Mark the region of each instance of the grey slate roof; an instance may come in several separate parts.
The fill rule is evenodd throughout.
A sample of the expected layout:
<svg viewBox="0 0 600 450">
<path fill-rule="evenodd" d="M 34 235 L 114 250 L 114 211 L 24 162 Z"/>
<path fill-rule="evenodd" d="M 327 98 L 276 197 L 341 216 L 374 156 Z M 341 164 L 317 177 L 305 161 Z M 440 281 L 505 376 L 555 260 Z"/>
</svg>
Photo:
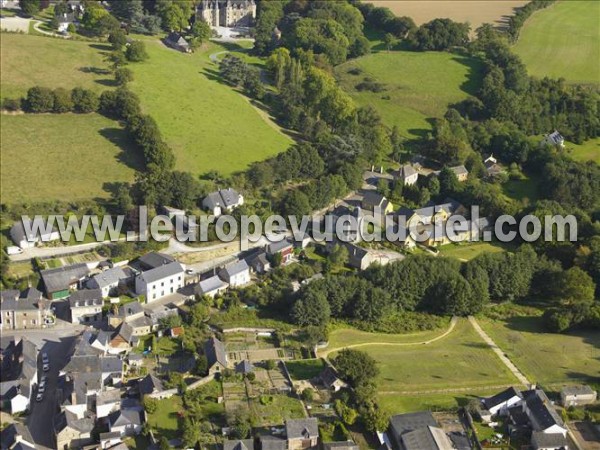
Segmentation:
<svg viewBox="0 0 600 450">
<path fill-rule="evenodd" d="M 171 32 L 167 37 L 166 39 L 171 43 L 177 45 L 185 47 L 189 47 L 189 43 L 178 33 L 174 32 Z"/>
<path fill-rule="evenodd" d="M 458 166 L 450 167 L 450 171 L 451 169 L 457 176 L 462 175 L 468 175 L 469 172 L 468 171 L 464 165 L 460 165 Z"/>
<path fill-rule="evenodd" d="M 139 275 L 146 283 L 150 283 L 184 272 L 183 268 L 179 262 L 175 261 L 146 271 Z"/>
<path fill-rule="evenodd" d="M 123 368 L 123 363 L 121 359 L 116 356 L 105 356 L 101 358 L 101 371 L 104 373 L 111 373 L 122 372 Z"/>
<path fill-rule="evenodd" d="M 241 260 L 228 266 L 221 271 L 227 273 L 230 277 L 243 272 L 249 270 L 249 269 L 248 265 L 245 260 Z"/>
<path fill-rule="evenodd" d="M 220 206 L 224 208 L 228 208 L 234 206 L 238 204 L 240 200 L 240 194 L 232 188 L 224 189 L 211 193 L 203 200 L 203 204 L 205 208 L 213 209 L 217 206 Z"/>
<path fill-rule="evenodd" d="M 95 275 L 93 278 L 96 282 L 100 288 L 102 288 L 113 285 L 118 282 L 127 278 L 127 276 L 121 267 L 114 267 L 104 271 L 99 274 Z"/>
<path fill-rule="evenodd" d="M 318 422 L 316 418 L 306 418 L 304 419 L 288 419 L 286 422 L 286 434 L 288 439 L 307 439 L 317 437 L 319 433 L 318 428 Z"/>
<path fill-rule="evenodd" d="M 214 276 L 207 279 L 200 281 L 197 286 L 197 294 L 203 295 L 225 287 L 228 285 L 217 276 Z"/>
<path fill-rule="evenodd" d="M 164 390 L 164 386 L 161 380 L 149 373 L 147 376 L 138 381 L 138 388 L 141 396 L 142 395 L 150 394 L 154 392 L 159 392 Z"/>
<path fill-rule="evenodd" d="M 115 411 L 109 415 L 110 427 L 118 427 L 130 425 L 141 425 L 142 421 L 140 415 L 140 414 L 137 410 L 126 409 L 122 410 Z"/>
<path fill-rule="evenodd" d="M 254 450 L 254 441 L 251 439 L 246 439 L 244 440 L 227 440 L 223 442 L 223 450 Z"/>
<path fill-rule="evenodd" d="M 362 203 L 366 207 L 372 208 L 377 206 L 381 206 L 386 201 L 386 197 L 379 193 L 375 191 L 367 191 L 363 197 Z"/>
<path fill-rule="evenodd" d="M 164 254 L 159 252 L 151 252 L 142 256 L 138 259 L 139 263 L 143 266 L 145 270 L 149 270 L 158 267 L 171 263 L 175 261 L 175 259 L 169 255 Z"/>
<path fill-rule="evenodd" d="M 571 386 L 564 387 L 561 391 L 562 394 L 570 396 L 592 395 L 596 392 L 588 385 L 575 385 Z"/>
<path fill-rule="evenodd" d="M 268 254 L 273 255 L 282 251 L 288 248 L 293 247 L 293 243 L 289 241 L 286 239 L 281 239 L 283 240 L 277 242 L 273 242 L 267 245 L 266 250 Z"/>
<path fill-rule="evenodd" d="M 396 435 L 400 436 L 407 432 L 430 426 L 437 427 L 438 425 L 430 411 L 424 411 L 422 412 L 418 412 L 395 415 L 390 418 L 390 426 Z"/>
<path fill-rule="evenodd" d="M 103 304 L 102 293 L 100 289 L 86 289 L 73 292 L 69 297 L 69 301 L 71 308 L 82 307 L 97 305 L 99 306 Z"/>
<path fill-rule="evenodd" d="M 254 366 L 247 360 L 243 360 L 236 365 L 235 370 L 238 373 L 247 374 L 253 371 L 254 370 Z"/>
<path fill-rule="evenodd" d="M 403 179 L 405 179 L 418 173 L 413 167 L 412 165 L 404 165 L 400 168 L 399 173 L 399 177 Z"/>
<path fill-rule="evenodd" d="M 204 351 L 208 362 L 208 366 L 211 367 L 215 364 L 218 363 L 225 367 L 227 366 L 227 357 L 224 344 L 216 338 L 212 337 L 204 344 Z"/>
<path fill-rule="evenodd" d="M 286 450 L 287 446 L 287 442 L 282 438 L 276 436 L 270 435 L 260 435 L 260 444 L 261 450 Z"/>
<path fill-rule="evenodd" d="M 341 441 L 339 442 L 335 442 L 323 443 L 323 449 L 326 450 L 359 450 L 359 448 L 357 444 L 352 441 Z"/>
<path fill-rule="evenodd" d="M 423 428 L 419 428 L 408 432 L 402 435 L 402 443 L 405 450 L 445 450 L 453 448 L 451 442 L 444 432 L 439 428 L 432 426 L 428 426 Z"/>
<path fill-rule="evenodd" d="M 547 448 L 558 449 L 567 447 L 568 443 L 565 437 L 560 433 L 546 433 L 539 431 L 534 431 L 532 434 L 532 443 L 536 443 L 535 444 L 534 448 Z"/>
<path fill-rule="evenodd" d="M 143 307 L 139 301 L 134 301 L 118 307 L 118 317 L 125 318 L 136 314 L 143 313 Z"/>
<path fill-rule="evenodd" d="M 38 289 L 31 288 L 20 295 L 19 290 L 12 290 L 2 291 L 0 294 L 1 305 L 0 307 L 2 311 L 26 311 L 39 309 L 39 303 L 40 299 L 31 289 L 39 293 Z"/>
<path fill-rule="evenodd" d="M 483 403 L 486 409 L 490 409 L 507 401 L 515 396 L 522 397 L 521 391 L 513 387 L 511 387 L 491 397 L 483 399 Z"/>
<path fill-rule="evenodd" d="M 532 417 L 532 424 L 535 431 L 542 431 L 554 425 L 558 425 L 564 428 L 564 423 L 557 413 L 554 409 L 552 404 L 543 390 L 537 389 L 523 392 L 523 396 Z"/>
<path fill-rule="evenodd" d="M 258 266 L 264 267 L 268 267 L 270 264 L 266 256 L 266 253 L 262 252 L 261 252 L 249 259 L 249 265 L 255 269 L 255 270 L 260 267 Z"/>
<path fill-rule="evenodd" d="M 31 242 L 33 242 L 38 234 L 34 233 L 32 227 L 33 223 L 32 223 L 31 219 L 22 219 L 24 220 L 19 220 L 14 223 L 10 230 L 10 235 L 14 242 L 17 244 L 24 240 Z M 39 233 L 40 241 L 47 237 L 50 238 L 50 233 L 46 233 L 40 228 L 45 228 L 43 227 L 39 228 Z M 24 223 L 28 223 L 28 227 L 31 231 L 30 233 L 26 233 L 24 226 Z M 55 231 L 55 228 L 52 228 L 52 231 Z"/>
<path fill-rule="evenodd" d="M 16 448 L 12 446 L 16 443 L 17 436 L 20 436 L 22 440 L 33 445 L 34 441 L 28 427 L 20 423 L 16 422 L 4 428 L 0 434 L 0 441 L 2 450 L 7 449 L 11 449 Z M 26 448 L 35 448 L 33 447 L 23 447 Z"/>
<path fill-rule="evenodd" d="M 81 263 L 68 266 L 53 269 L 41 270 L 40 274 L 47 292 L 50 293 L 68 289 L 70 285 L 74 284 L 84 278 L 89 273 L 89 269 L 85 263 Z"/>
<path fill-rule="evenodd" d="M 103 405 L 120 402 L 121 397 L 121 393 L 120 389 L 110 389 L 112 390 L 107 390 L 100 393 L 96 396 L 96 401 L 97 405 Z"/>
</svg>

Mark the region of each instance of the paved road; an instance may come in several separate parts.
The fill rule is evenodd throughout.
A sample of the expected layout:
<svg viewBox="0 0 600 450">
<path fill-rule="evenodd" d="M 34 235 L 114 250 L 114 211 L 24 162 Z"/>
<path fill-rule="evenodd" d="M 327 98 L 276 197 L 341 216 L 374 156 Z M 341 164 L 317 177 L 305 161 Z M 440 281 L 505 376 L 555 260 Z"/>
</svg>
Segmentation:
<svg viewBox="0 0 600 450">
<path fill-rule="evenodd" d="M 469 321 L 480 336 L 497 355 L 504 364 L 517 379 L 518 379 L 520 383 L 527 387 L 528 387 L 532 384 L 527 378 L 514 364 L 506 355 L 502 350 L 481 327 L 473 316 L 469 316 Z"/>
</svg>

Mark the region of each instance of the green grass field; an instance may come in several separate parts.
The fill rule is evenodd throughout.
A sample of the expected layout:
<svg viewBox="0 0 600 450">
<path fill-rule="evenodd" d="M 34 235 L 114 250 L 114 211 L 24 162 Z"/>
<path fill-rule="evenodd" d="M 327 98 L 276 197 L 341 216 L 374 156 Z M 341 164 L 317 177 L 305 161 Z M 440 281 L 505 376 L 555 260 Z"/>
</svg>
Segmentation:
<svg viewBox="0 0 600 450">
<path fill-rule="evenodd" d="M 532 203 L 538 200 L 540 196 L 540 191 L 539 186 L 541 179 L 537 176 L 531 176 L 525 175 L 523 179 L 511 179 L 502 185 L 503 190 L 505 195 L 512 200 L 525 201 Z"/>
<path fill-rule="evenodd" d="M 488 389 L 480 388 L 458 393 L 446 393 L 424 394 L 412 395 L 390 394 L 381 395 L 378 399 L 378 403 L 391 414 L 396 414 L 408 412 L 413 412 L 426 410 L 439 411 L 455 410 L 459 407 L 467 405 L 470 400 L 480 397 L 492 396 L 500 391 L 500 389 Z"/>
<path fill-rule="evenodd" d="M 522 58 L 527 67 L 530 74 L 538 77 L 549 76 L 557 78 L 562 77 L 571 82 L 584 83 L 600 83 L 600 66 L 597 61 L 600 53 L 600 20 L 600 2 L 593 0 L 564 0 L 544 10 L 536 12 L 526 23 L 514 48 L 515 52 Z"/>
<path fill-rule="evenodd" d="M 439 247 L 440 254 L 443 256 L 456 258 L 460 260 L 470 260 L 483 253 L 497 253 L 505 251 L 504 248 L 495 243 L 487 242 L 479 242 L 477 243 L 451 244 Z"/>
<path fill-rule="evenodd" d="M 179 428 L 180 414 L 183 414 L 184 409 L 182 400 L 179 395 L 173 395 L 175 396 L 158 401 L 157 410 L 152 414 L 148 414 L 147 420 L 151 429 L 159 434 L 159 436 L 164 436 L 170 439 L 174 439 L 180 437 Z"/>
<path fill-rule="evenodd" d="M 330 332 L 329 337 L 329 344 L 326 350 L 331 349 L 337 349 L 353 345 L 369 343 L 377 343 L 381 342 L 392 343 L 411 343 L 427 341 L 442 334 L 447 328 L 436 330 L 402 334 L 371 333 L 350 328 L 340 328 Z"/>
<path fill-rule="evenodd" d="M 68 89 L 79 86 L 91 89 L 100 92 L 113 86 L 112 74 L 103 72 L 107 69 L 105 54 L 111 49 L 105 44 L 62 40 L 45 37 L 19 34 L 3 33 L 0 42 L 2 68 L 0 76 L 0 97 L 5 98 L 15 98 L 24 96 L 30 87 L 37 85 L 53 88 L 62 87 Z"/>
<path fill-rule="evenodd" d="M 581 145 L 570 143 L 565 144 L 567 153 L 571 155 L 572 158 L 578 161 L 594 161 L 600 165 L 600 138 L 596 138 L 585 142 Z"/>
<path fill-rule="evenodd" d="M 525 375 L 533 381 L 546 385 L 553 384 L 597 381 L 600 373 L 600 333 L 594 332 L 582 332 L 563 334 L 545 333 L 541 317 L 517 317 L 503 321 L 494 321 L 487 319 L 481 319 L 480 324 Z"/>
<path fill-rule="evenodd" d="M 220 81 L 218 77 L 218 66 L 210 61 L 209 55 L 224 50 L 221 46 L 210 44 L 205 48 L 190 55 L 180 53 L 166 47 L 157 40 L 146 40 L 150 60 L 129 66 L 135 71 L 135 79 L 130 88 L 140 96 L 144 111 L 155 118 L 163 135 L 175 152 L 177 169 L 199 174 L 215 169 L 225 174 L 245 169 L 252 162 L 261 160 L 285 150 L 293 141 L 281 132 L 277 126 L 267 118 L 267 114 L 251 105 L 248 99 Z"/>
<path fill-rule="evenodd" d="M 115 122 L 97 114 L 85 115 L 66 114 L 62 115 L 3 115 L 0 130 L 0 138 L 2 149 L 2 163 L 0 168 L 2 201 L 7 203 L 64 200 L 65 201 L 108 197 L 110 184 L 116 182 L 133 181 L 136 167 L 140 166 L 140 159 L 128 150 L 128 142 L 126 132 Z"/>
<path fill-rule="evenodd" d="M 314 378 L 318 376 L 323 371 L 325 367 L 325 362 L 321 359 L 312 359 L 308 360 L 295 360 L 286 362 L 286 366 L 290 375 L 292 379 L 297 380 L 306 380 Z"/>
<path fill-rule="evenodd" d="M 374 53 L 348 62 L 337 67 L 335 73 L 341 85 L 355 100 L 360 105 L 372 105 L 382 115 L 384 122 L 389 126 L 397 125 L 403 135 L 410 139 L 423 136 L 432 128 L 427 118 L 442 117 L 449 104 L 465 99 L 469 94 L 474 94 L 479 86 L 481 75 L 481 64 L 476 60 L 446 53 L 434 52 L 418 52 L 394 51 Z M 366 76 L 386 85 L 386 90 L 378 93 L 357 90 L 356 85 L 362 82 Z M 362 73 L 355 75 L 348 71 L 358 68 Z"/>
</svg>

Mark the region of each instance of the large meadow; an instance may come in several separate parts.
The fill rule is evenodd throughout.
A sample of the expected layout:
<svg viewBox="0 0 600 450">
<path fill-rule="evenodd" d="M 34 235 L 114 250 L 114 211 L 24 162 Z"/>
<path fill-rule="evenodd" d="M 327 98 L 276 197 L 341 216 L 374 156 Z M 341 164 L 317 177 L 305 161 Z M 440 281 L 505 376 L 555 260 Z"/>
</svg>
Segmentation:
<svg viewBox="0 0 600 450">
<path fill-rule="evenodd" d="M 555 78 L 564 77 L 568 82 L 600 84 L 600 65 L 598 59 L 600 52 L 600 2 L 593 0 L 563 0 L 543 10 L 537 12 L 526 22 L 514 47 L 514 51 L 520 56 L 526 65 L 530 74 L 539 77 L 549 76 Z"/>
</svg>

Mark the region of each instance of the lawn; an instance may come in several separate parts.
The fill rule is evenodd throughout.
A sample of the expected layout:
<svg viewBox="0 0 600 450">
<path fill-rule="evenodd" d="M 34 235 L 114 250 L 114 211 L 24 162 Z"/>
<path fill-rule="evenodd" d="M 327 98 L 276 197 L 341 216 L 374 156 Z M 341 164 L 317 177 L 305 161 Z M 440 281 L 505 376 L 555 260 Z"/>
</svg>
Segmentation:
<svg viewBox="0 0 600 450">
<path fill-rule="evenodd" d="M 600 373 L 600 333 L 583 331 L 566 334 L 544 333 L 543 318 L 530 316 L 512 318 L 505 321 L 493 321 L 489 319 L 481 319 L 480 324 L 525 375 L 533 381 L 546 385 L 553 384 L 584 382 L 598 382 L 598 377 Z"/>
<path fill-rule="evenodd" d="M 265 404 L 261 403 L 260 398 L 250 400 L 250 407 L 251 413 L 255 426 L 280 426 L 287 419 L 305 418 L 304 411 L 300 400 L 284 395 L 265 395 L 260 397 L 262 397 Z"/>
<path fill-rule="evenodd" d="M 78 86 L 92 89 L 99 93 L 113 85 L 112 75 L 106 73 L 107 65 L 104 55 L 111 49 L 105 44 L 97 44 L 86 42 L 61 40 L 38 36 L 19 34 L 3 33 L 0 42 L 2 69 L 0 76 L 0 97 L 5 98 L 15 98 L 24 96 L 30 87 L 37 85 L 53 88 L 62 87 L 68 89 Z"/>
<path fill-rule="evenodd" d="M 131 151 L 126 133 L 116 122 L 96 114 L 85 115 L 66 114 L 62 115 L 3 115 L 0 130 L 2 157 L 0 170 L 2 201 L 8 203 L 64 200 L 73 201 L 85 199 L 106 198 L 110 195 L 111 184 L 117 182 L 130 182 L 134 180 L 135 169 L 140 167 L 140 159 Z"/>
<path fill-rule="evenodd" d="M 499 392 L 502 389 L 483 389 L 474 389 L 459 393 L 442 393 L 413 395 L 391 394 L 380 395 L 378 399 L 379 405 L 392 414 L 421 411 L 425 410 L 438 411 L 454 410 L 468 404 L 470 400 L 480 397 L 491 396 Z"/>
<path fill-rule="evenodd" d="M 345 63 L 337 67 L 335 72 L 340 84 L 355 100 L 360 105 L 371 105 L 381 114 L 384 121 L 388 126 L 398 125 L 401 134 L 408 138 L 423 137 L 431 129 L 431 125 L 427 119 L 444 115 L 448 105 L 462 100 L 477 91 L 481 78 L 481 63 L 477 60 L 447 53 L 435 52 L 418 52 L 395 51 L 374 53 Z M 370 91 L 358 91 L 356 86 L 367 77 L 385 85 L 385 90 L 377 93 Z"/>
<path fill-rule="evenodd" d="M 325 367 L 325 362 L 321 359 L 311 359 L 309 360 L 295 360 L 286 362 L 285 364 L 292 379 L 297 380 L 307 380 L 318 377 Z"/>
<path fill-rule="evenodd" d="M 600 138 L 596 138 L 587 141 L 580 145 L 567 142 L 565 145 L 567 153 L 571 155 L 572 158 L 578 161 L 594 161 L 600 165 Z"/>
<path fill-rule="evenodd" d="M 532 176 L 524 175 L 524 179 L 512 179 L 503 184 L 502 188 L 505 195 L 511 199 L 528 202 L 534 202 L 539 199 L 540 195 L 539 189 L 540 179 L 538 176 Z"/>
<path fill-rule="evenodd" d="M 442 334 L 447 329 L 434 330 L 403 334 L 372 333 L 349 328 L 341 328 L 330 331 L 329 338 L 329 346 L 324 350 L 337 349 L 359 344 L 378 343 L 384 342 L 387 343 L 413 343 L 424 342 Z"/>
<path fill-rule="evenodd" d="M 252 162 L 262 160 L 287 149 L 293 143 L 267 116 L 265 112 L 253 106 L 247 98 L 221 82 L 218 76 L 218 66 L 209 60 L 209 55 L 224 50 L 224 47 L 210 43 L 207 47 L 192 54 L 182 54 L 166 47 L 159 40 L 146 40 L 149 57 L 148 61 L 129 66 L 135 71 L 135 79 L 130 88 L 140 96 L 144 112 L 153 116 L 166 140 L 173 149 L 176 156 L 176 168 L 198 174 L 213 170 L 228 174 L 245 169 Z"/>
<path fill-rule="evenodd" d="M 530 74 L 539 77 L 549 76 L 556 78 L 562 77 L 571 82 L 582 83 L 600 83 L 600 66 L 597 61 L 600 53 L 600 41 L 598 37 L 600 33 L 600 2 L 592 0 L 586 1 L 570 0 L 561 1 L 546 9 L 535 13 L 526 23 L 522 30 L 518 41 L 514 47 L 514 51 L 520 56 L 526 65 Z"/>
<path fill-rule="evenodd" d="M 451 244 L 439 247 L 440 254 L 443 256 L 456 258 L 463 261 L 467 261 L 472 259 L 483 253 L 497 253 L 505 251 L 503 247 L 493 242 L 477 242 L 473 243 Z"/>
<path fill-rule="evenodd" d="M 152 414 L 148 414 L 147 418 L 149 425 L 154 432 L 166 437 L 170 440 L 175 439 L 180 437 L 179 426 L 179 422 L 180 416 L 183 412 L 183 405 L 181 397 L 177 395 L 172 396 L 172 397 L 158 401 L 157 410 Z"/>
</svg>

